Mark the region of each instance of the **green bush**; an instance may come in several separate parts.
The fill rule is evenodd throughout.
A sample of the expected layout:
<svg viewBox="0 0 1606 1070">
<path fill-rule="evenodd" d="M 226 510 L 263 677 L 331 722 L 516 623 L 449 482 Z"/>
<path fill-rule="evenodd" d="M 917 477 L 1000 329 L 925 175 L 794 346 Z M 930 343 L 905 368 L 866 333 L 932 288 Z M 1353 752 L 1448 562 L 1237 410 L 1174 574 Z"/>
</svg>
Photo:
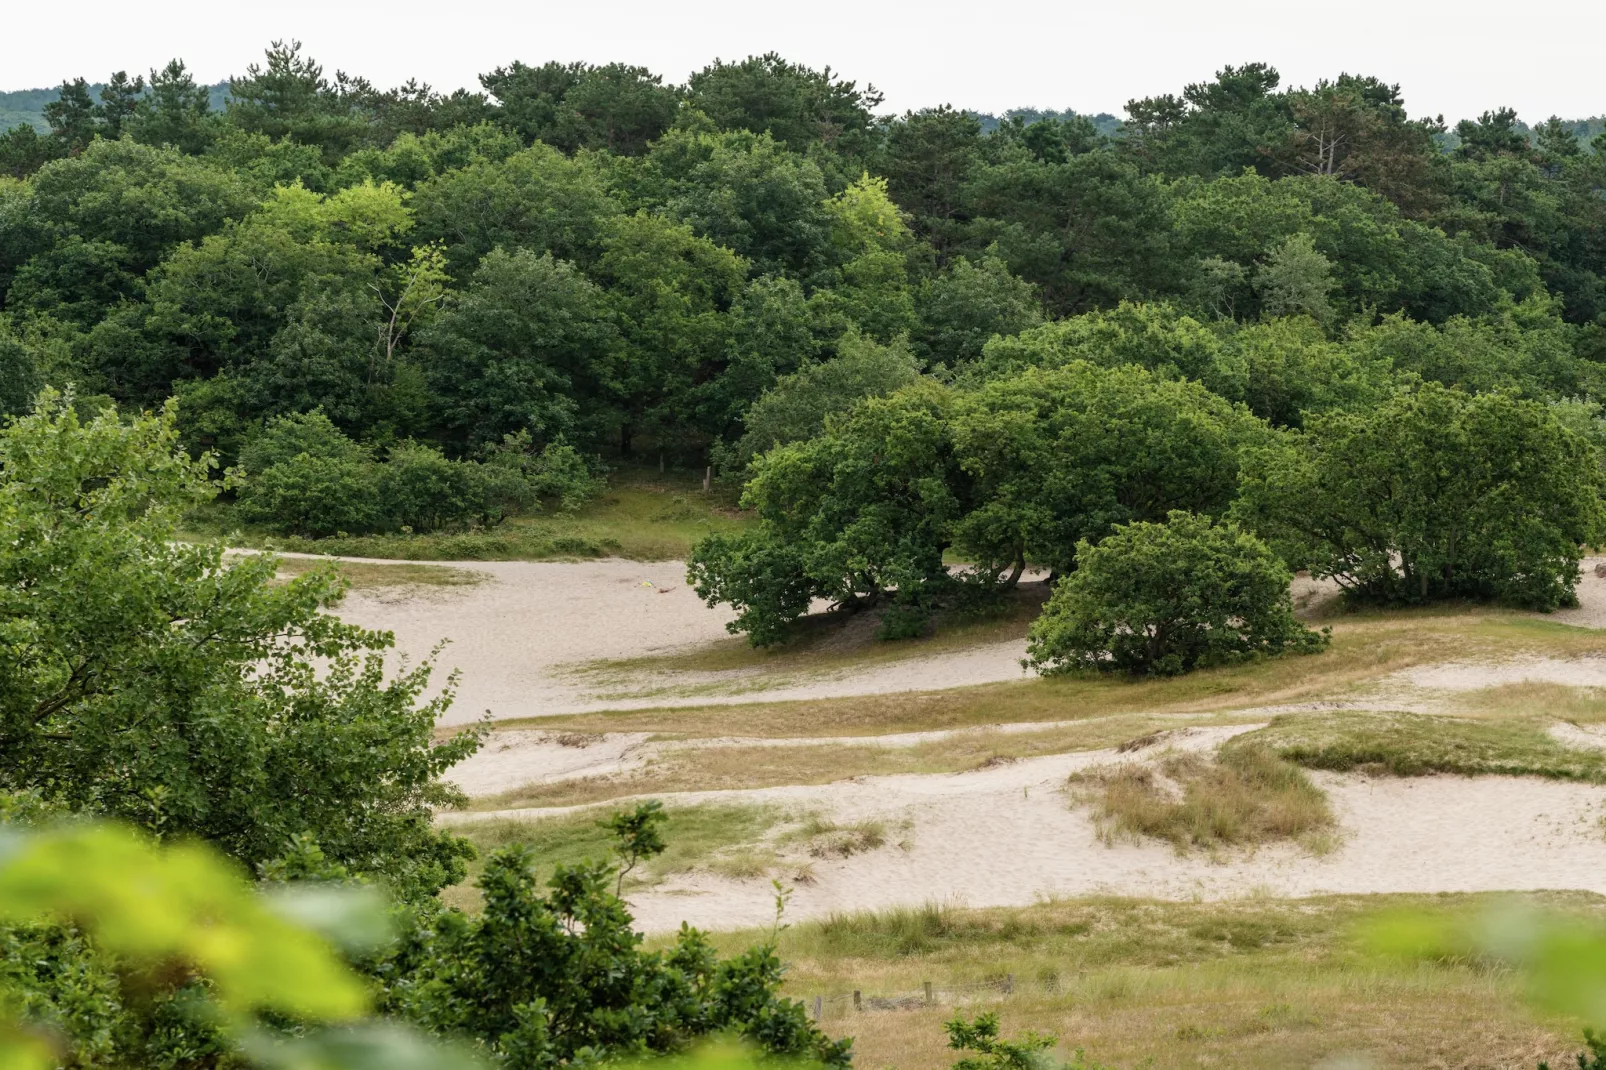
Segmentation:
<svg viewBox="0 0 1606 1070">
<path fill-rule="evenodd" d="M 1453 598 L 1501 601 L 1541 610 L 1574 603 L 1581 548 L 1606 536 L 1605 480 L 1596 450 L 1585 437 L 1567 428 L 1545 404 L 1498 393 L 1470 395 L 1428 382 L 1369 409 L 1313 418 L 1304 432 L 1247 454 L 1237 515 L 1275 546 L 1290 564 L 1336 580 L 1355 599 L 1387 605 Z"/>
<path fill-rule="evenodd" d="M 286 533 L 317 538 L 341 533 L 362 534 L 382 528 L 381 485 L 376 476 L 376 466 L 366 461 L 319 457 L 302 453 L 271 465 L 255 476 L 249 476 L 238 500 L 239 515 L 249 522 L 266 523 Z"/>
<path fill-rule="evenodd" d="M 1096 546 L 1084 541 L 1077 546 L 1076 572 L 1062 580 L 1030 632 L 1027 663 L 1047 674 L 1083 669 L 1169 675 L 1261 654 L 1319 651 L 1328 639 L 1304 627 L 1293 617 L 1287 569 L 1262 542 L 1230 522 L 1214 523 L 1208 518 L 1173 510 L 1165 523 L 1140 522 L 1122 526 Z"/>
</svg>

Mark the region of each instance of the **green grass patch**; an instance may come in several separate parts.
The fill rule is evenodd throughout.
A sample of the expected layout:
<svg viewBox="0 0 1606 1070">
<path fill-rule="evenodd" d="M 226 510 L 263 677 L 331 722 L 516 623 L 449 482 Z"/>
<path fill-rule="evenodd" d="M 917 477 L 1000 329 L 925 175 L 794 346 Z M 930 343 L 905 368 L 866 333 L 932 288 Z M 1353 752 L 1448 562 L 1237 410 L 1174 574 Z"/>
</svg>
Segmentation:
<svg viewBox="0 0 1606 1070">
<path fill-rule="evenodd" d="M 705 867 L 728 876 L 760 875 L 768 870 L 759 861 L 770 856 L 761 845 L 787 817 L 775 807 L 706 804 L 666 808 L 662 831 L 667 847 L 663 853 L 640 864 L 626 880 L 626 890 L 651 887 L 674 875 Z M 481 902 L 479 890 L 473 886 L 482 870 L 484 857 L 497 849 L 516 844 L 527 845 L 534 853 L 534 871 L 539 882 L 546 883 L 558 866 L 614 858 L 614 838 L 599 824 L 613 812 L 610 808 L 598 807 L 574 813 L 535 819 L 490 819 L 452 825 L 452 831 L 468 839 L 480 853 L 465 881 L 442 894 L 448 903 L 476 910 Z"/>
<path fill-rule="evenodd" d="M 1404 776 L 1436 774 L 1485 775 L 1520 775 L 1606 783 L 1606 752 L 1563 744 L 1546 732 L 1543 724 L 1525 720 L 1472 719 L 1398 712 L 1347 712 L 1280 715 L 1264 728 L 1226 742 L 1222 751 L 1261 746 L 1305 768 L 1344 772 L 1355 771 Z"/>
<path fill-rule="evenodd" d="M 230 507 L 214 503 L 187 518 L 184 538 L 225 538 L 242 547 L 397 560 L 571 560 L 614 557 L 643 561 L 683 560 L 697 540 L 711 533 L 739 531 L 752 521 L 736 509 L 732 491 L 716 485 L 709 494 L 702 493 L 700 475 L 644 467 L 616 469 L 605 494 L 571 514 L 543 514 L 511 518 L 493 529 L 411 535 L 394 534 L 313 539 L 284 536 L 238 523 Z"/>
</svg>

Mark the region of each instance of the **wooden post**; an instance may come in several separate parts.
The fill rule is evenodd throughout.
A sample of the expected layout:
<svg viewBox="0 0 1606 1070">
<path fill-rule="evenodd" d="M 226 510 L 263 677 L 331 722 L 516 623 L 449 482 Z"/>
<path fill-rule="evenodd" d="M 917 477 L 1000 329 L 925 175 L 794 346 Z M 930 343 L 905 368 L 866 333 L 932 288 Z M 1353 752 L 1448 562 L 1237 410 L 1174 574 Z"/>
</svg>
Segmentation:
<svg viewBox="0 0 1606 1070">
<path fill-rule="evenodd" d="M 855 1011 L 859 1011 L 862 1012 L 862 1002 L 860 990 L 853 990 L 853 1002 Z"/>
<path fill-rule="evenodd" d="M 665 464 L 664 455 L 660 450 L 659 459 L 659 470 L 662 475 L 665 471 Z"/>
<path fill-rule="evenodd" d="M 823 1003 L 822 997 L 818 995 L 814 998 L 813 1009 L 813 1017 L 816 1022 L 820 1021 L 822 1017 Z"/>
<path fill-rule="evenodd" d="M 711 489 L 711 483 L 712 469 L 709 465 L 705 470 L 705 477 L 703 483 L 703 491 L 706 495 Z"/>
<path fill-rule="evenodd" d="M 933 987 L 931 982 L 928 980 L 923 982 L 924 998 L 927 1005 L 933 1004 Z"/>
</svg>

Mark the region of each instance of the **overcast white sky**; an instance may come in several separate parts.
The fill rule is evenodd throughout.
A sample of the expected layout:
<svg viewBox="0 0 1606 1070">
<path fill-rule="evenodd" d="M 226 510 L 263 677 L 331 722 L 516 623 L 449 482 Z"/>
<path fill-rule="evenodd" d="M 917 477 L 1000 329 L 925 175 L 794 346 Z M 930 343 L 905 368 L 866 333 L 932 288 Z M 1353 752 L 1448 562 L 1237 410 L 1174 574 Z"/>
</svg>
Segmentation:
<svg viewBox="0 0 1606 1070">
<path fill-rule="evenodd" d="M 241 71 L 275 37 L 299 37 L 331 74 L 337 67 L 388 86 L 414 75 L 442 89 L 475 85 L 475 74 L 516 58 L 632 62 L 679 81 L 716 57 L 730 59 L 768 50 L 881 87 L 889 111 L 948 103 L 983 111 L 1023 105 L 1121 113 L 1123 102 L 1207 78 L 1222 65 L 1263 59 L 1281 70 L 1286 84 L 1303 84 L 1347 70 L 1399 82 L 1413 114 L 1444 114 L 1450 121 L 1507 103 L 1531 122 L 1555 113 L 1574 118 L 1606 112 L 1606 3 L 1601 0 L 1342 0 L 1321 4 L 1259 0 L 1153 0 L 1143 3 L 1026 0 L 904 3 L 881 0 L 683 0 L 550 3 L 546 0 L 389 0 L 278 0 L 257 4 L 208 0 L 86 0 L 62 4 L 0 1 L 0 89 L 53 85 L 72 74 L 98 80 L 113 69 L 144 70 L 179 55 L 207 82 Z"/>
</svg>

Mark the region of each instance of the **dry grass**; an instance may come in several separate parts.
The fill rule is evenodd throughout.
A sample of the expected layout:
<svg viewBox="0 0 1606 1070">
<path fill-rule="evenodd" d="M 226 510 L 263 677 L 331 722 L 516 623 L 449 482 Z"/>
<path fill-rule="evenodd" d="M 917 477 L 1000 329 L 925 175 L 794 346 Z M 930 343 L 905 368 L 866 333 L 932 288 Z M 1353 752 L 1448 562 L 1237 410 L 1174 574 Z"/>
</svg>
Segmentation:
<svg viewBox="0 0 1606 1070">
<path fill-rule="evenodd" d="M 1304 767 L 1341 772 L 1358 771 L 1407 777 L 1439 773 L 1467 775 L 1522 775 L 1606 783 L 1606 751 L 1566 746 L 1547 733 L 1542 724 L 1528 719 L 1470 719 L 1410 713 L 1338 712 L 1278 716 L 1266 727 L 1228 742 L 1222 752 L 1266 746 L 1279 756 Z"/>
<path fill-rule="evenodd" d="M 864 744 L 766 745 L 695 747 L 672 751 L 629 773 L 532 784 L 512 792 L 473 799 L 470 809 L 485 810 L 577 805 L 624 797 L 678 792 L 751 789 L 784 785 L 822 784 L 864 775 L 964 772 L 1030 757 L 1110 747 L 1168 726 L 1243 723 L 1247 719 L 1230 714 L 1171 717 L 1139 714 L 1099 718 L 1032 731 L 1006 733 L 995 728 L 966 730 L 911 746 L 888 747 L 867 740 Z"/>
<path fill-rule="evenodd" d="M 1606 688 L 1574 687 L 1561 684 L 1537 681 L 1524 681 L 1491 687 L 1457 696 L 1453 701 L 1454 710 L 1473 716 L 1523 718 L 1547 721 L 1558 720 L 1580 725 L 1606 723 Z"/>
<path fill-rule="evenodd" d="M 1171 843 L 1179 850 L 1253 845 L 1289 839 L 1318 850 L 1329 847 L 1335 821 L 1324 794 L 1295 766 L 1262 747 L 1242 746 L 1223 750 L 1216 758 L 1194 753 L 1168 753 L 1152 763 L 1125 763 L 1075 773 L 1067 784 L 1076 802 L 1091 806 L 1099 835 L 1106 843 L 1155 837 Z"/>
<path fill-rule="evenodd" d="M 1416 666 L 1455 660 L 1510 658 L 1541 653 L 1554 658 L 1606 653 L 1606 631 L 1578 628 L 1499 609 L 1463 608 L 1353 614 L 1335 620 L 1332 648 L 1317 657 L 1271 659 L 1195 672 L 1177 678 L 1144 680 L 1109 677 L 1033 679 L 943 691 L 784 702 L 760 702 L 590 714 L 501 723 L 498 727 L 651 732 L 682 736 L 716 737 L 734 735 L 784 737 L 854 735 L 1085 718 L 1124 713 L 1192 713 L 1347 696 L 1391 673 Z"/>
<path fill-rule="evenodd" d="M 846 858 L 882 847 L 888 841 L 885 823 L 878 821 L 863 821 L 846 825 L 840 824 L 812 815 L 796 830 L 788 834 L 788 839 L 802 840 L 810 857 L 825 859 Z"/>
<path fill-rule="evenodd" d="M 1085 899 L 1017 909 L 965 910 L 931 907 L 852 915 L 796 925 L 781 934 L 779 953 L 789 964 L 785 990 L 803 1000 L 861 990 L 868 996 L 916 993 L 930 979 L 940 995 L 936 1007 L 854 1015 L 849 1001 L 828 1002 L 823 1026 L 834 1036 L 855 1036 L 855 1065 L 864 1070 L 941 1070 L 953 1062 L 940 1024 L 956 1010 L 945 990 L 1014 976 L 1014 994 L 981 993 L 964 1010 L 998 1009 L 1006 1034 L 1029 1028 L 1059 1035 L 1063 1053 L 1082 1046 L 1091 1060 L 1117 1067 L 1210 1067 L 1261 1070 L 1316 1066 L 1349 1052 L 1378 1067 L 1534 1067 L 1541 1059 L 1567 1066 L 1580 1046 L 1578 1023 L 1536 1018 L 1525 1007 L 1517 978 L 1464 961 L 1401 965 L 1371 960 L 1355 949 L 1349 933 L 1367 912 L 1391 906 L 1434 912 L 1475 908 L 1486 896 L 1355 896 L 1284 900 L 1254 899 L 1209 903 L 1177 903 L 1124 899 Z M 1581 893 L 1532 896 L 1533 900 L 1606 918 L 1606 899 Z M 761 939 L 755 932 L 714 935 L 720 950 L 731 952 Z"/>
</svg>

